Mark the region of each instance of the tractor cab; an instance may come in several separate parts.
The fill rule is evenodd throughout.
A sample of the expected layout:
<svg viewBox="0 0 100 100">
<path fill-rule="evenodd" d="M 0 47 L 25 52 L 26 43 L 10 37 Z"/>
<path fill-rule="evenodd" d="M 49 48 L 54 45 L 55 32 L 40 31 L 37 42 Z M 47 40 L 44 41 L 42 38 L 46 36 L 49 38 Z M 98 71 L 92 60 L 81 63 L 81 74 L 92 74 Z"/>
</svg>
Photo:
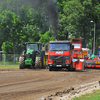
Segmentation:
<svg viewBox="0 0 100 100">
<path fill-rule="evenodd" d="M 38 51 L 38 44 L 27 44 L 26 49 L 27 47 L 27 51 L 30 50 Z"/>
<path fill-rule="evenodd" d="M 25 53 L 28 51 L 33 50 L 34 51 L 38 51 L 42 50 L 42 45 L 44 45 L 39 42 L 29 42 L 31 43 L 27 42 L 22 45 L 24 45 L 24 49 Z"/>
</svg>

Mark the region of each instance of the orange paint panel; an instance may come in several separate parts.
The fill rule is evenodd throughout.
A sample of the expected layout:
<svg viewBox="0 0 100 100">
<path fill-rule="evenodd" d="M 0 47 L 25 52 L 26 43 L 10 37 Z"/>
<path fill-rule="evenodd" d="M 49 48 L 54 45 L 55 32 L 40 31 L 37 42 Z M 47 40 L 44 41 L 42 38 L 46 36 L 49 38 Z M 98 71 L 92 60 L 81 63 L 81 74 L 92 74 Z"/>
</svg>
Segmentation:
<svg viewBox="0 0 100 100">
<path fill-rule="evenodd" d="M 82 70 L 82 68 L 83 62 L 76 62 L 76 70 Z"/>
<path fill-rule="evenodd" d="M 77 54 L 77 55 L 78 58 L 82 58 L 84 56 L 81 54 Z"/>
<path fill-rule="evenodd" d="M 75 62 L 73 62 L 73 68 L 75 68 Z"/>
<path fill-rule="evenodd" d="M 100 65 L 94 65 L 98 68 L 100 68 Z"/>
</svg>

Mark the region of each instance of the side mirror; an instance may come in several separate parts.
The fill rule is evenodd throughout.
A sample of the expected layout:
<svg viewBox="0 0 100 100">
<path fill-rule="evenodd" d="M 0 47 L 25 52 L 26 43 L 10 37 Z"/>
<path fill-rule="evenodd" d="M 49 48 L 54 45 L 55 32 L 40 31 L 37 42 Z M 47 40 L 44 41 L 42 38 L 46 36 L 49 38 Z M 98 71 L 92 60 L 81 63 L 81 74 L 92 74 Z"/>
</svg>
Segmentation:
<svg viewBox="0 0 100 100">
<path fill-rule="evenodd" d="M 24 45 L 24 50 L 26 50 L 26 45 Z"/>
<path fill-rule="evenodd" d="M 24 44 L 24 49 L 26 53 L 26 44 Z"/>
<path fill-rule="evenodd" d="M 48 51 L 48 45 L 45 45 L 45 51 Z"/>
<path fill-rule="evenodd" d="M 72 45 L 72 49 L 74 49 L 74 45 Z"/>
<path fill-rule="evenodd" d="M 42 47 L 44 47 L 44 44 L 42 44 Z"/>
</svg>

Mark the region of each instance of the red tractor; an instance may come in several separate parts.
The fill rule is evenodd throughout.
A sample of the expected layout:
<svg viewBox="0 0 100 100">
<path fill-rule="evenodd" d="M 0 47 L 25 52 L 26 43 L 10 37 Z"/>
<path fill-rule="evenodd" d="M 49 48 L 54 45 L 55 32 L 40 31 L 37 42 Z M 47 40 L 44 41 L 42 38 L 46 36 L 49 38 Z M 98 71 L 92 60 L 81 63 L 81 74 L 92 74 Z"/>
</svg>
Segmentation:
<svg viewBox="0 0 100 100">
<path fill-rule="evenodd" d="M 82 39 L 80 38 L 72 38 L 71 41 L 71 45 L 75 47 L 74 48 L 72 51 L 72 66 L 71 70 L 79 70 L 84 71 L 85 62 L 83 53 L 82 52 Z"/>
</svg>

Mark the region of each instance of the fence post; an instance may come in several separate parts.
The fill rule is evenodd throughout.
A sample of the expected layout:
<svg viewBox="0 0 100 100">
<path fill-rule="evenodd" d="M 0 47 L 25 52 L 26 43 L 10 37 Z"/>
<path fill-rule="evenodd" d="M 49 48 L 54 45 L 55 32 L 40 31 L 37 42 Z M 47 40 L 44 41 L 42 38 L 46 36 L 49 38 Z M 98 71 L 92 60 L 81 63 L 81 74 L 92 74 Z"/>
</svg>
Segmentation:
<svg viewBox="0 0 100 100">
<path fill-rule="evenodd" d="M 15 53 L 14 55 L 14 65 L 15 63 Z"/>
<path fill-rule="evenodd" d="M 4 67 L 5 65 L 5 53 L 4 55 Z"/>
</svg>

